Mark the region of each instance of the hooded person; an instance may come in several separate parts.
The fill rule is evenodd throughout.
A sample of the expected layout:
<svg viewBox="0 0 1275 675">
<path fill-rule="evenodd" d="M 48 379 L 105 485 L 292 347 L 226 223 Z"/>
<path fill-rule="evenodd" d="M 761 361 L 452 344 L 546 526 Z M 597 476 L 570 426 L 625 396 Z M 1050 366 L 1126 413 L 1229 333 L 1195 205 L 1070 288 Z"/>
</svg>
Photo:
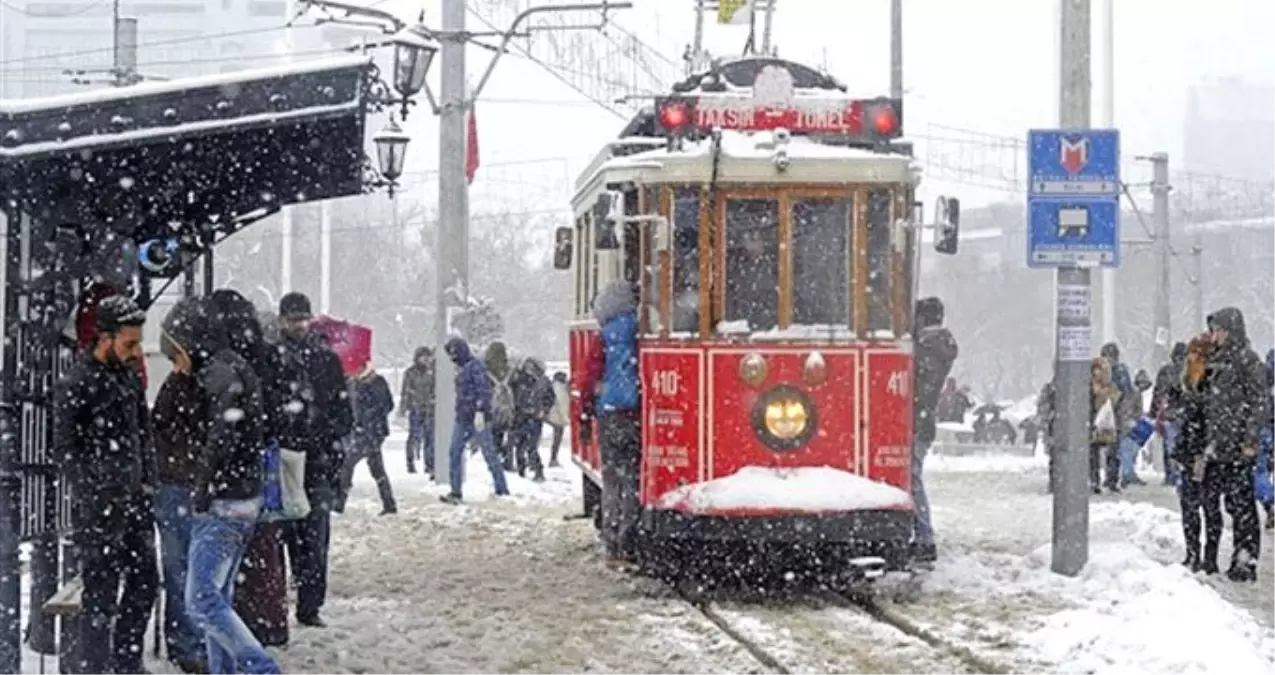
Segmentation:
<svg viewBox="0 0 1275 675">
<path fill-rule="evenodd" d="M 1099 353 L 1109 364 L 1111 381 L 1119 393 L 1119 397 L 1114 405 L 1118 430 L 1117 450 L 1119 454 L 1121 469 L 1118 485 L 1123 488 L 1131 484 L 1142 485 L 1146 483 L 1136 475 L 1135 464 L 1139 445 L 1130 436 L 1142 415 L 1142 397 L 1126 364 L 1121 362 L 1121 356 L 1118 344 L 1111 342 L 1103 345 Z"/>
<path fill-rule="evenodd" d="M 911 462 L 911 487 L 915 510 L 913 558 L 922 562 L 933 562 L 937 557 L 929 504 L 923 477 L 924 460 L 936 436 L 936 411 L 943 385 L 951 371 L 959 351 L 953 335 L 944 325 L 945 309 L 942 300 L 936 297 L 927 297 L 917 301 L 915 311 L 916 336 L 914 350 L 915 375 L 914 398 L 914 420 L 915 436 Z"/>
<path fill-rule="evenodd" d="M 1229 306 L 1209 316 L 1207 322 L 1216 348 L 1208 364 L 1210 383 L 1205 404 L 1207 422 L 1207 450 L 1219 465 L 1225 508 L 1233 520 L 1233 559 L 1227 574 L 1232 581 L 1256 581 L 1260 544 L 1260 525 L 1253 478 L 1261 440 L 1261 431 L 1267 420 L 1268 389 L 1266 369 L 1261 359 L 1251 347 L 1242 311 Z"/>
<path fill-rule="evenodd" d="M 1119 430 L 1116 408 L 1121 393 L 1112 382 L 1110 359 L 1099 357 L 1091 361 L 1090 431 L 1090 456 L 1089 467 L 1091 488 L 1094 494 L 1100 494 L 1104 485 L 1113 493 L 1120 492 L 1119 482 L 1120 458 L 1117 450 Z M 1105 459 L 1105 480 L 1102 474 Z"/>
<path fill-rule="evenodd" d="M 566 428 L 570 425 L 571 413 L 571 399 L 567 374 L 561 371 L 553 373 L 552 384 L 555 401 L 547 420 L 553 430 L 553 437 L 549 465 L 552 469 L 560 465 L 558 460 L 559 452 Z"/>
<path fill-rule="evenodd" d="M 264 646 L 283 646 L 289 642 L 286 568 L 283 555 L 283 522 L 258 522 L 254 529 L 242 562 L 235 598 L 235 609 Z M 266 341 L 264 328 L 255 307 L 238 292 L 230 289 L 217 289 L 209 296 L 217 321 L 225 330 L 227 347 L 246 361 L 256 375 L 261 387 L 264 430 L 267 445 L 277 444 L 280 431 L 280 412 L 285 394 L 281 385 L 279 357 L 277 351 Z"/>
<path fill-rule="evenodd" d="M 1180 429 L 1181 402 L 1182 394 L 1181 384 L 1182 370 L 1187 354 L 1187 344 L 1178 341 L 1172 348 L 1170 362 L 1161 367 L 1157 373 L 1152 395 L 1152 407 L 1151 412 L 1156 418 L 1160 430 L 1164 448 L 1163 456 L 1165 468 L 1164 485 L 1176 484 L 1179 478 L 1170 459 L 1173 455 L 1173 447 Z"/>
<path fill-rule="evenodd" d="M 404 371 L 398 408 L 399 417 L 407 416 L 409 430 L 406 446 L 407 469 L 409 473 L 416 473 L 415 461 L 419 456 L 427 473 L 433 475 L 434 465 L 434 437 L 435 375 L 436 371 L 433 348 L 423 346 L 416 349 L 412 364 Z"/>
<path fill-rule="evenodd" d="M 192 373 L 199 382 L 207 401 L 207 420 L 204 444 L 196 460 L 192 505 L 192 523 L 186 595 L 187 613 L 205 633 L 209 672 L 279 673 L 279 667 L 231 604 L 240 566 L 262 507 L 263 472 L 262 462 L 267 440 L 264 403 L 259 377 L 245 358 L 232 349 L 223 323 L 210 299 L 190 297 L 176 303 L 163 322 L 160 339 L 161 349 L 176 371 Z"/>
<path fill-rule="evenodd" d="M 53 443 L 63 471 L 75 497 L 72 514 L 73 538 L 79 549 L 80 574 L 83 586 L 78 673 L 142 672 L 143 639 L 158 585 L 155 545 L 153 496 L 159 481 L 145 392 L 135 364 L 141 358 L 142 329 L 147 315 L 128 297 L 116 295 L 101 299 L 95 310 L 95 338 L 54 389 Z"/>
<path fill-rule="evenodd" d="M 533 471 L 533 481 L 544 482 L 544 472 L 539 450 L 539 443 L 544 425 L 553 409 L 556 401 L 552 382 L 547 377 L 543 363 L 534 357 L 527 357 L 520 366 L 514 381 L 515 409 L 515 418 L 513 430 L 515 462 L 519 476 L 524 476 L 528 470 Z"/>
<path fill-rule="evenodd" d="M 455 381 L 455 418 L 449 452 L 450 463 L 449 470 L 450 493 L 439 498 L 445 503 L 458 504 L 463 500 L 464 448 L 469 441 L 477 444 L 492 476 L 496 496 L 505 496 L 509 493 L 502 464 L 493 443 L 488 418 L 491 412 L 492 392 L 486 366 L 474 357 L 468 344 L 461 337 L 453 337 L 445 345 L 444 350 L 457 369 Z"/>
<path fill-rule="evenodd" d="M 513 390 L 514 370 L 511 366 L 507 346 L 502 341 L 493 341 L 486 349 L 483 355 L 483 361 L 492 391 L 492 407 L 489 422 L 494 444 L 506 471 L 514 471 L 513 428 L 516 406 Z"/>
<path fill-rule="evenodd" d="M 607 565 L 615 569 L 627 568 L 637 559 L 637 528 L 640 515 L 639 488 L 641 453 L 639 421 L 640 411 L 640 382 L 638 373 L 637 316 L 633 290 L 626 281 L 616 280 L 603 287 L 593 302 L 593 314 L 599 325 L 602 361 L 600 390 L 594 405 L 598 420 L 602 475 L 601 504 L 604 540 L 607 550 Z"/>
<path fill-rule="evenodd" d="M 1212 378 L 1208 365 L 1216 348 L 1210 335 L 1206 333 L 1191 340 L 1181 366 L 1178 417 L 1179 431 L 1171 458 L 1180 479 L 1177 486 L 1186 552 L 1183 564 L 1193 571 L 1204 571 L 1207 575 L 1219 572 L 1217 560 L 1219 545 L 1223 530 L 1223 518 L 1221 510 L 1222 476 L 1218 463 L 1210 460 L 1208 449 L 1208 433 L 1207 400 Z M 1205 540 L 1200 541 L 1202 523 Z"/>
</svg>

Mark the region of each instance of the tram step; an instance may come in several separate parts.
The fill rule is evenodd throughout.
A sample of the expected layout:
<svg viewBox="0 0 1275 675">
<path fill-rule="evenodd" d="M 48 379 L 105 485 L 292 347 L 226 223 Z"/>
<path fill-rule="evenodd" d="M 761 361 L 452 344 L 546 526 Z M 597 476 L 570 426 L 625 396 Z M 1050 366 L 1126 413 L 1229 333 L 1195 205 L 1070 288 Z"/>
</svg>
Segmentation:
<svg viewBox="0 0 1275 675">
<path fill-rule="evenodd" d="M 848 563 L 860 572 L 864 578 L 873 579 L 879 578 L 884 576 L 886 569 L 886 562 L 884 558 L 873 556 L 865 556 L 851 559 Z"/>
<path fill-rule="evenodd" d="M 79 614 L 82 606 L 83 581 L 77 576 L 61 587 L 43 606 L 43 611 L 50 615 L 71 617 Z"/>
</svg>

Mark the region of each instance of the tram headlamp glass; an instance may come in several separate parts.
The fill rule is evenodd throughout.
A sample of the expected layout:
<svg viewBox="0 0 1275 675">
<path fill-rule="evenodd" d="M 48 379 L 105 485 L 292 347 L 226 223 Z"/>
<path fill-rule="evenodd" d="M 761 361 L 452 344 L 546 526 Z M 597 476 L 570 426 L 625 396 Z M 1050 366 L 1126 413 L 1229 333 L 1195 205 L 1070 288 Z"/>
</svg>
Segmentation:
<svg viewBox="0 0 1275 675">
<path fill-rule="evenodd" d="M 797 399 L 781 398 L 768 403 L 764 412 L 764 423 L 768 432 L 776 438 L 784 440 L 791 440 L 798 437 L 806 430 L 810 416 L 805 403 Z"/>
</svg>

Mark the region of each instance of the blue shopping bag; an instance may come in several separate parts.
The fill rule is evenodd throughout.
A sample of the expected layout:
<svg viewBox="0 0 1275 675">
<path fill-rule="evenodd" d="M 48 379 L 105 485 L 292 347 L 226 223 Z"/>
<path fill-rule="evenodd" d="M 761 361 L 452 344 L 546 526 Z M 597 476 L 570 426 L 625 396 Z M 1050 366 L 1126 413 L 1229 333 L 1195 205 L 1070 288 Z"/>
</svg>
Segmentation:
<svg viewBox="0 0 1275 675">
<path fill-rule="evenodd" d="M 1275 503 L 1275 484 L 1272 473 L 1272 451 L 1273 433 L 1270 427 L 1262 430 L 1261 441 L 1261 447 L 1258 454 L 1256 471 L 1254 473 L 1254 485 L 1257 501 L 1263 504 L 1270 504 Z"/>
<path fill-rule="evenodd" d="M 263 520 L 271 521 L 279 519 L 283 512 L 283 492 L 281 482 L 281 453 L 277 443 L 271 443 L 264 452 L 262 461 L 263 475 Z"/>
<path fill-rule="evenodd" d="M 1129 434 L 1129 438 L 1135 442 L 1137 447 L 1140 448 L 1148 442 L 1155 431 L 1155 424 L 1154 419 L 1148 416 L 1143 416 L 1137 422 Z"/>
</svg>

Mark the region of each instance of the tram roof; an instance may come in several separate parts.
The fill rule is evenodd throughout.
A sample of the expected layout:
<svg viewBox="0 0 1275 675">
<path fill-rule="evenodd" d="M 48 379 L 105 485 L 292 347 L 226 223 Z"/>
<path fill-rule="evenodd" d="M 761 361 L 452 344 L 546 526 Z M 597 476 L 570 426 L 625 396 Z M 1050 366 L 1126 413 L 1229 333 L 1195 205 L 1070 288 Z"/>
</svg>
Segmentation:
<svg viewBox="0 0 1275 675">
<path fill-rule="evenodd" d="M 774 165 L 773 133 L 724 131 L 717 177 L 719 184 L 822 184 L 915 182 L 918 178 L 913 159 L 907 155 L 827 144 L 810 137 L 792 136 L 785 145 L 790 163 L 783 172 Z M 660 139 L 632 139 L 622 138 L 607 145 L 576 180 L 573 206 L 578 209 L 591 202 L 590 197 L 609 183 L 708 183 L 712 174 L 712 140 L 686 140 L 680 150 L 669 150 Z"/>
</svg>

